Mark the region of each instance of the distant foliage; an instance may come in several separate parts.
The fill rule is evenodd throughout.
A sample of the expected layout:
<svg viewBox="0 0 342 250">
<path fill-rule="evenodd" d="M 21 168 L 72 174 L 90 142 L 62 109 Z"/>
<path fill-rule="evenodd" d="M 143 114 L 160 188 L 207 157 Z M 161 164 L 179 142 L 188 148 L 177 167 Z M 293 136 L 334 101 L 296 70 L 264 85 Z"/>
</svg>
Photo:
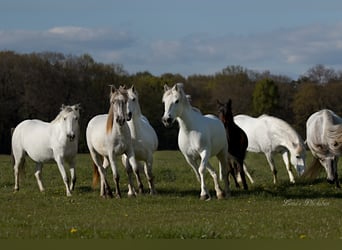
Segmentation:
<svg viewBox="0 0 342 250">
<path fill-rule="evenodd" d="M 264 79 L 257 82 L 253 93 L 253 104 L 254 114 L 258 116 L 262 114 L 266 114 L 273 115 L 275 112 L 278 106 L 279 102 L 279 97 L 278 88 L 274 81 L 270 79 Z"/>
<path fill-rule="evenodd" d="M 260 72 L 249 70 L 238 65 L 227 66 L 220 71 L 213 75 L 204 75 L 198 74 L 185 77 L 179 74 L 166 73 L 157 77 L 146 71 L 133 74 L 126 72 L 122 64 L 107 64 L 96 62 L 90 55 L 86 54 L 79 56 L 51 52 L 24 54 L 19 54 L 12 51 L 1 51 L 0 56 L 0 153 L 10 153 L 11 129 L 24 119 L 39 119 L 50 122 L 57 115 L 62 104 L 70 104 L 81 103 L 82 108 L 80 121 L 81 131 L 79 152 L 87 152 L 84 133 L 88 121 L 95 115 L 108 112 L 109 104 L 109 84 L 130 86 L 134 84 L 139 94 L 139 98 L 142 111 L 155 129 L 159 138 L 159 149 L 177 149 L 178 128 L 166 129 L 161 122 L 161 117 L 163 113 L 162 97 L 164 84 L 172 85 L 178 82 L 183 82 L 186 93 L 191 95 L 191 104 L 201 110 L 204 114 L 208 113 L 217 114 L 216 100 L 226 101 L 230 98 L 233 102 L 233 115 L 240 113 L 251 115 L 257 115 L 263 113 L 268 113 L 284 119 L 294 126 L 305 139 L 305 121 L 310 114 L 322 108 L 329 108 L 342 116 L 342 104 L 340 94 L 342 90 L 342 71 L 335 71 L 322 65 L 317 65 L 309 70 L 297 81 L 292 81 L 289 77 L 280 75 L 273 75 L 268 71 Z"/>
</svg>

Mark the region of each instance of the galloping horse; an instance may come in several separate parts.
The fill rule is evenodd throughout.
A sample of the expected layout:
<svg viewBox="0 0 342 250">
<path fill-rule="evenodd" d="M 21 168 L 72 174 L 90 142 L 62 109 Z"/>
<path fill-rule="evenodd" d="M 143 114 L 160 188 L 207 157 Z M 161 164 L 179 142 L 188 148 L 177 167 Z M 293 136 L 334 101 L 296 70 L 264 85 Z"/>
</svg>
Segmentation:
<svg viewBox="0 0 342 250">
<path fill-rule="evenodd" d="M 340 117 L 332 111 L 327 109 L 323 109 L 311 115 L 308 119 L 306 124 L 307 134 L 306 142 L 313 155 L 314 159 L 311 165 L 308 169 L 308 173 L 312 173 L 316 172 L 315 169 L 320 168 L 319 162 L 323 166 L 327 174 L 327 181 L 330 183 L 336 183 L 336 187 L 340 187 L 338 177 L 337 169 L 339 157 L 342 153 L 342 118 Z"/>
<path fill-rule="evenodd" d="M 294 184 L 295 180 L 292 173 L 290 163 L 296 167 L 296 171 L 300 177 L 305 169 L 305 149 L 304 142 L 295 130 L 286 122 L 278 118 L 266 115 L 262 115 L 257 118 L 255 118 L 245 115 L 238 115 L 233 118 L 237 125 L 243 129 L 247 135 L 248 139 L 248 146 L 247 151 L 252 152 L 263 152 L 265 155 L 273 174 L 273 182 L 277 183 L 277 172 L 273 158 L 273 154 L 277 152 L 281 153 L 289 176 L 290 182 Z M 290 155 L 290 162 L 289 161 L 289 153 Z"/>
<path fill-rule="evenodd" d="M 213 156 L 217 157 L 220 163 L 221 176 L 223 177 L 225 185 L 225 194 L 230 195 L 228 175 L 228 144 L 225 136 L 221 136 L 225 133 L 225 129 L 222 123 L 216 116 L 210 115 L 203 116 L 201 113 L 193 109 L 188 100 L 184 92 L 182 83 L 177 83 L 171 88 L 166 85 L 164 87 L 163 101 L 164 105 L 164 112 L 162 121 L 166 127 L 170 127 L 176 120 L 179 124 L 178 145 L 186 160 L 195 172 L 196 176 L 201 183 L 201 188 L 200 199 L 209 199 L 210 196 L 205 184 L 204 174 L 207 168 L 212 177 L 214 182 L 217 198 L 221 199 L 225 196 L 219 185 L 217 174 L 209 162 L 209 158 Z"/>
<path fill-rule="evenodd" d="M 230 98 L 227 103 L 222 103 L 217 99 L 218 109 L 218 114 L 219 118 L 223 123 L 225 127 L 226 131 L 226 135 L 228 143 L 228 152 L 236 159 L 230 162 L 231 167 L 230 168 L 233 172 L 231 173 L 235 181 L 236 187 L 240 187 L 236 179 L 236 174 L 240 174 L 242 183 L 245 190 L 247 190 L 248 186 L 246 182 L 245 173 L 253 184 L 253 181 L 250 176 L 246 169 L 244 169 L 244 161 L 246 153 L 246 150 L 248 146 L 248 139 L 246 134 L 234 121 L 232 110 L 232 102 Z M 234 171 L 237 170 L 237 173 Z"/>
<path fill-rule="evenodd" d="M 132 179 L 132 167 L 137 177 L 140 181 L 137 164 L 135 158 L 130 131 L 126 121 L 127 119 L 127 101 L 128 97 L 126 91 L 121 91 L 112 86 L 111 85 L 110 102 L 110 108 L 108 114 L 97 115 L 89 121 L 86 131 L 86 137 L 87 143 L 93 162 L 95 163 L 94 170 L 93 183 L 99 173 L 101 181 L 100 187 L 100 195 L 112 197 L 112 193 L 105 176 L 105 170 L 110 165 L 112 169 L 116 190 L 116 195 L 119 199 L 121 197 L 121 193 L 119 185 L 119 175 L 115 161 L 115 157 L 126 153 L 129 163 L 126 167 L 126 171 L 128 175 L 128 196 L 133 196 L 136 194 Z"/>
<path fill-rule="evenodd" d="M 15 183 L 14 190 L 19 191 L 19 172 L 23 169 L 24 165 L 25 155 L 27 154 L 32 160 L 36 162 L 36 170 L 35 175 L 40 191 L 43 193 L 44 189 L 41 178 L 43 163 L 50 160 L 54 159 L 57 164 L 64 183 L 66 188 L 66 195 L 71 197 L 71 192 L 74 188 L 76 180 L 75 167 L 75 159 L 78 149 L 79 125 L 78 123 L 80 105 L 66 106 L 62 105 L 60 112 L 54 120 L 49 123 L 38 120 L 26 120 L 21 122 L 14 130 L 12 137 L 12 152 L 14 159 L 14 169 Z M 69 186 L 68 181 L 68 177 L 65 171 L 64 162 L 68 163 L 70 167 L 71 181 Z"/>
<path fill-rule="evenodd" d="M 132 141 L 136 159 L 138 163 L 143 162 L 144 164 L 144 171 L 148 181 L 150 190 L 150 194 L 156 194 L 154 184 L 152 171 L 153 157 L 153 153 L 157 150 L 158 146 L 158 138 L 156 132 L 150 124 L 148 120 L 141 112 L 140 104 L 139 103 L 138 94 L 134 86 L 131 86 L 131 88 L 127 89 L 128 98 L 127 107 L 128 117 L 132 119 L 127 122 L 130 130 Z M 128 163 L 126 155 L 123 155 L 122 158 L 123 163 L 126 167 Z M 141 188 L 142 190 L 142 183 Z"/>
</svg>

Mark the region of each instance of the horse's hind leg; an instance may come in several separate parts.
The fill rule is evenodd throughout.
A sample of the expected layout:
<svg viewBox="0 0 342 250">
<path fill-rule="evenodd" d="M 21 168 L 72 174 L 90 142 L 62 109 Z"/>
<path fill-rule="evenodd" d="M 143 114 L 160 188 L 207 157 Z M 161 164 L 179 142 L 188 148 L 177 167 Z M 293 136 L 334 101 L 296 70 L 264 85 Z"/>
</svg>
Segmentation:
<svg viewBox="0 0 342 250">
<path fill-rule="evenodd" d="M 24 168 L 23 167 L 25 162 L 25 153 L 23 152 L 20 154 L 13 153 L 14 165 L 13 167 L 14 171 L 14 177 L 15 181 L 14 190 L 15 192 L 19 190 L 19 180 L 20 170 Z"/>
<path fill-rule="evenodd" d="M 35 175 L 39 189 L 42 193 L 43 192 L 45 191 L 42 183 L 41 176 L 43 164 L 39 162 L 37 162 L 36 165 L 36 170 L 34 175 Z"/>
<path fill-rule="evenodd" d="M 240 175 L 242 182 L 244 190 L 248 190 L 248 185 L 247 185 L 245 172 L 243 166 L 243 159 L 241 162 L 240 160 L 235 164 L 237 164 L 238 172 Z"/>
</svg>

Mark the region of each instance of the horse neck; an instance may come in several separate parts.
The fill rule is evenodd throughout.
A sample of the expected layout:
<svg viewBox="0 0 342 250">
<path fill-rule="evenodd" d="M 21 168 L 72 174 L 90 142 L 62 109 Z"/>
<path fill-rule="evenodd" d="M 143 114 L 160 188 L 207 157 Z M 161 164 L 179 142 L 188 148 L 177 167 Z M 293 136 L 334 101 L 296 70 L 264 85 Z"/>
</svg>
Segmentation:
<svg viewBox="0 0 342 250">
<path fill-rule="evenodd" d="M 191 106 L 189 105 L 184 107 L 183 111 L 180 116 L 177 117 L 177 120 L 181 129 L 190 130 L 192 129 L 197 122 L 197 118 L 199 115 L 203 116 L 198 112 L 193 110 Z"/>
</svg>

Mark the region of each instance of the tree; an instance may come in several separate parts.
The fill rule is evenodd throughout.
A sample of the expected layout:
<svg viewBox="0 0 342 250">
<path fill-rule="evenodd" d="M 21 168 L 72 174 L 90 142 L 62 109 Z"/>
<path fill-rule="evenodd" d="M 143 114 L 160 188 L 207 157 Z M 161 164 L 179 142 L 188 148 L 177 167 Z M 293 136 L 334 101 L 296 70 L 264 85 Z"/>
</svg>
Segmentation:
<svg viewBox="0 0 342 250">
<path fill-rule="evenodd" d="M 265 79 L 257 82 L 253 93 L 253 106 L 255 115 L 260 115 L 264 113 L 270 114 L 274 113 L 276 109 L 278 106 L 279 97 L 278 88 L 274 81 L 269 79 Z"/>
<path fill-rule="evenodd" d="M 302 81 L 308 81 L 313 83 L 324 84 L 336 79 L 337 77 L 337 75 L 334 69 L 332 68 L 328 68 L 321 64 L 318 64 L 308 70 L 301 78 Z"/>
</svg>

